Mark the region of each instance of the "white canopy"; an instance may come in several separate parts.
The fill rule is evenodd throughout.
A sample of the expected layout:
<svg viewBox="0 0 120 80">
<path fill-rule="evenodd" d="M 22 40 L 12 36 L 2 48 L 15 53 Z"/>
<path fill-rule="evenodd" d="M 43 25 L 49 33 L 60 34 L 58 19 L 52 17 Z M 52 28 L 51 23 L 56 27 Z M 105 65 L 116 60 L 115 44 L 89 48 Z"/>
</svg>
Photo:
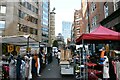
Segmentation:
<svg viewBox="0 0 120 80">
<path fill-rule="evenodd" d="M 32 45 L 39 44 L 39 41 L 37 41 L 34 39 L 29 36 L 31 35 L 19 35 L 15 36 L 10 36 L 0 37 L 0 43 L 7 43 L 12 44 L 19 45 L 23 46 L 21 45 L 26 46 L 28 42 L 30 42 L 28 43 Z M 29 37 L 29 41 L 28 40 Z"/>
</svg>

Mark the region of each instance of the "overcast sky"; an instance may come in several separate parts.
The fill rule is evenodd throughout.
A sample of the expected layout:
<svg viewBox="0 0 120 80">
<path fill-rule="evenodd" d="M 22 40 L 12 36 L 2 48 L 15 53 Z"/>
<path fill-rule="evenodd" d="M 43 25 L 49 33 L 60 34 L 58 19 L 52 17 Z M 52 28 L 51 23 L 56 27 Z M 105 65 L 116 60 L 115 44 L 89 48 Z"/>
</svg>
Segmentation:
<svg viewBox="0 0 120 80">
<path fill-rule="evenodd" d="M 51 10 L 52 10 L 54 6 L 55 8 L 55 13 L 56 11 L 55 20 L 56 18 L 55 23 L 55 34 L 58 35 L 58 33 L 62 33 L 62 21 L 68 21 L 73 22 L 74 12 L 76 10 L 77 8 L 77 10 L 81 8 L 81 0 L 51 0 L 50 3 Z"/>
</svg>

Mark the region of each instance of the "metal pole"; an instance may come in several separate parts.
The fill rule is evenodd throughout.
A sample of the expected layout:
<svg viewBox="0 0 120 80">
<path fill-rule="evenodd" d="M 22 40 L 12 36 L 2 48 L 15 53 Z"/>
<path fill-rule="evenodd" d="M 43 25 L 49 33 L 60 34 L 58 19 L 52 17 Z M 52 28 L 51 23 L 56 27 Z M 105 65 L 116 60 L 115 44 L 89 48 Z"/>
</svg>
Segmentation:
<svg viewBox="0 0 120 80">
<path fill-rule="evenodd" d="M 27 54 L 29 51 L 28 52 L 29 47 L 29 36 L 27 39 Z"/>
</svg>

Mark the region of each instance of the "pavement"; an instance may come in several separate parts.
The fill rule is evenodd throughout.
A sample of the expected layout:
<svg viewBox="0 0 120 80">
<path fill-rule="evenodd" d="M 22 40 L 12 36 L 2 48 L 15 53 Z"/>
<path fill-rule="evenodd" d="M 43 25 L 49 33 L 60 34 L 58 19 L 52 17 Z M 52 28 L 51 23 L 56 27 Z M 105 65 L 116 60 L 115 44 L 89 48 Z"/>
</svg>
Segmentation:
<svg viewBox="0 0 120 80">
<path fill-rule="evenodd" d="M 61 75 L 60 72 L 60 66 L 57 62 L 57 60 L 54 56 L 53 58 L 53 61 L 49 64 L 46 65 L 46 66 L 42 71 L 38 80 L 75 80 L 75 79 L 74 75 Z"/>
</svg>

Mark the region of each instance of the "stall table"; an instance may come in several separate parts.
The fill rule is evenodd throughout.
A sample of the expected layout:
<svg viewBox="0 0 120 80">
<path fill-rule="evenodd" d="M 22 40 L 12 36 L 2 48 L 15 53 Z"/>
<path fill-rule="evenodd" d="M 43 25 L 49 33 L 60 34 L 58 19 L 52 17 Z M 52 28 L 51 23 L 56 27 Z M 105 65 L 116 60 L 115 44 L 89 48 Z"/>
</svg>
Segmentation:
<svg viewBox="0 0 120 80">
<path fill-rule="evenodd" d="M 60 61 L 60 66 L 61 70 L 60 68 L 61 72 L 60 70 L 61 75 L 74 75 L 74 66 L 69 63 L 71 62 L 67 61 Z"/>
</svg>

